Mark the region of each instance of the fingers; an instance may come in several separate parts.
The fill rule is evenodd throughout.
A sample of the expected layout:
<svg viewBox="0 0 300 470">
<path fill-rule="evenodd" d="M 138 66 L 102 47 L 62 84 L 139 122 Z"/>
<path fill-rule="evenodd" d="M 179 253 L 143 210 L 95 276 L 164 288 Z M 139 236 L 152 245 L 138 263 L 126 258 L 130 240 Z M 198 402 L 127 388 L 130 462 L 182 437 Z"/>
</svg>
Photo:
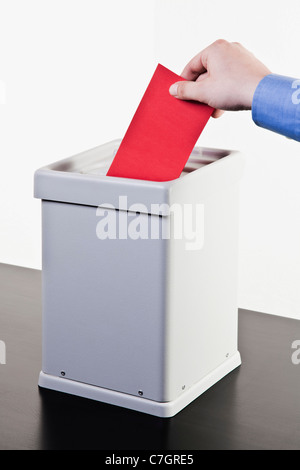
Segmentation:
<svg viewBox="0 0 300 470">
<path fill-rule="evenodd" d="M 212 115 L 213 118 L 217 118 L 221 117 L 224 113 L 226 111 L 219 109 L 215 109 L 212 114 Z"/>
<path fill-rule="evenodd" d="M 181 76 L 187 80 L 192 81 L 196 80 L 200 76 L 208 70 L 208 62 L 210 57 L 217 51 L 224 50 L 230 43 L 223 39 L 218 39 L 213 43 L 208 46 L 191 59 L 189 63 L 186 65 L 181 74 Z M 235 43 L 241 47 L 243 47 L 239 43 Z"/>
<path fill-rule="evenodd" d="M 170 94 L 175 97 L 184 100 L 193 100 L 203 102 L 205 102 L 205 87 L 202 83 L 191 81 L 183 81 L 181 82 L 177 82 L 172 85 L 169 90 Z"/>
<path fill-rule="evenodd" d="M 177 82 L 172 85 L 169 90 L 170 94 L 175 97 L 179 99 L 186 100 L 190 100 L 208 104 L 207 102 L 206 89 L 206 85 L 202 81 L 198 82 L 188 81 L 184 81 L 180 82 Z M 218 118 L 222 116 L 225 111 L 220 109 L 215 109 L 212 114 L 212 118 Z"/>
<path fill-rule="evenodd" d="M 206 72 L 206 64 L 204 51 L 202 51 L 199 53 L 186 65 L 181 74 L 181 76 L 187 80 L 191 81 L 195 81 L 199 76 L 201 74 Z"/>
</svg>

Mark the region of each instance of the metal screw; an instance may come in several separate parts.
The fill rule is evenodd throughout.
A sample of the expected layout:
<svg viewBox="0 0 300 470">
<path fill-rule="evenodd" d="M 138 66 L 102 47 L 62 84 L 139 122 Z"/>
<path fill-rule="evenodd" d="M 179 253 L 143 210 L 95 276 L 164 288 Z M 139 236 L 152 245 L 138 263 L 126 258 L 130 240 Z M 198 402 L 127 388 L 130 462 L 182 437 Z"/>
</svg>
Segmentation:
<svg viewBox="0 0 300 470">
<path fill-rule="evenodd" d="M 138 393 L 140 396 L 143 396 L 143 391 L 141 390 L 139 390 Z"/>
<path fill-rule="evenodd" d="M 61 371 L 61 376 L 65 377 L 63 376 L 65 376 L 65 372 L 63 371 Z"/>
<path fill-rule="evenodd" d="M 227 352 L 226 357 L 229 357 L 229 353 L 228 354 Z"/>
<path fill-rule="evenodd" d="M 182 388 L 183 391 L 185 389 L 185 385 L 183 385 Z"/>
</svg>

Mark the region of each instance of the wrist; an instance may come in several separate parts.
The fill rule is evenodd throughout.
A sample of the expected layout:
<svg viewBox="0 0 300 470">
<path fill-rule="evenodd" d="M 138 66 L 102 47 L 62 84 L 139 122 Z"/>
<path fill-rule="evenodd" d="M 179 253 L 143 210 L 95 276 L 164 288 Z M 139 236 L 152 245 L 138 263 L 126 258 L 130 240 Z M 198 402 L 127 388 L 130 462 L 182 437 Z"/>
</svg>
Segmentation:
<svg viewBox="0 0 300 470">
<path fill-rule="evenodd" d="M 261 82 L 266 76 L 270 75 L 270 72 L 266 72 L 266 73 L 256 76 L 253 80 L 251 86 L 249 90 L 248 101 L 249 108 L 247 109 L 252 109 L 255 93 L 258 87 Z"/>
</svg>

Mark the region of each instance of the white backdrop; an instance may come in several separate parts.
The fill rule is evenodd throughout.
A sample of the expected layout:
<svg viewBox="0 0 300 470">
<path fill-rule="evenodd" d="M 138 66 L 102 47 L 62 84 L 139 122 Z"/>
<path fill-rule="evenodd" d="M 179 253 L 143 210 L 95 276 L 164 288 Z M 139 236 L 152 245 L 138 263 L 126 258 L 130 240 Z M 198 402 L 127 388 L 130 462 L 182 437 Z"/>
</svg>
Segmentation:
<svg viewBox="0 0 300 470">
<path fill-rule="evenodd" d="M 1 161 L 0 184 L 0 262 L 35 268 L 41 268 L 40 201 L 33 199 L 33 173 L 41 166 L 123 136 L 158 61 L 179 75 L 189 58 L 218 38 L 239 41 L 257 55 L 275 73 L 300 77 L 300 64 L 297 54 L 299 34 L 300 3 L 296 0 L 275 0 L 271 2 L 226 0 L 41 0 L 0 0 L 0 149 Z M 300 319 L 300 203 L 300 144 L 255 127 L 249 112 L 227 113 L 220 119 L 210 121 L 199 140 L 198 145 L 239 149 L 245 154 L 246 166 L 241 186 L 239 307 Z"/>
</svg>

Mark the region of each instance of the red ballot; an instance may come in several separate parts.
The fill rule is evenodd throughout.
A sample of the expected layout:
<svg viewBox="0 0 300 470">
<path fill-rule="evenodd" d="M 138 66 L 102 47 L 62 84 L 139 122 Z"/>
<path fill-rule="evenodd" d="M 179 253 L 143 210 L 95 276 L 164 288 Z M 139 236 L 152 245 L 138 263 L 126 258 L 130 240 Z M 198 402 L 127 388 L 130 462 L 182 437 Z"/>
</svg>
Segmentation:
<svg viewBox="0 0 300 470">
<path fill-rule="evenodd" d="M 113 176 L 155 181 L 166 181 L 175 179 L 179 177 L 199 137 L 214 109 L 207 105 L 201 103 L 177 99 L 169 94 L 169 89 L 172 84 L 178 81 L 183 81 L 184 79 L 163 66 L 159 64 L 156 69 L 129 126 L 106 176 Z"/>
</svg>

